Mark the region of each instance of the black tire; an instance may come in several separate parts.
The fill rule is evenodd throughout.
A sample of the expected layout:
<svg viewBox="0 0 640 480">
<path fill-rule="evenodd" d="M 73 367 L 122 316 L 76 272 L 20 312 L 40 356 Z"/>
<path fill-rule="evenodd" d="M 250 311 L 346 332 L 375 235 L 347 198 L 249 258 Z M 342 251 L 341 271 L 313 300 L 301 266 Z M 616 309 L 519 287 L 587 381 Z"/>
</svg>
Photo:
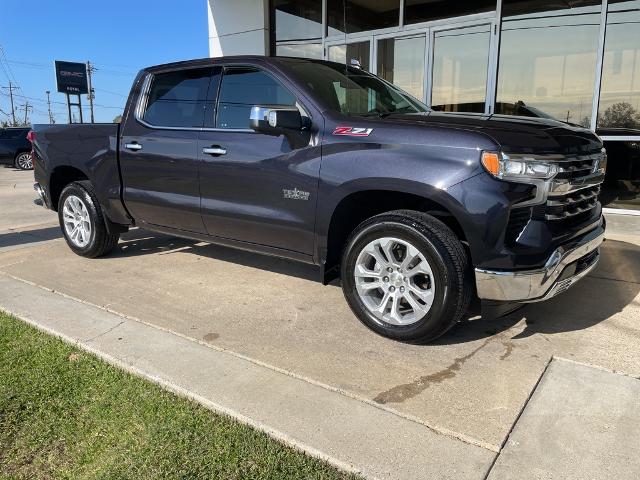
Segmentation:
<svg viewBox="0 0 640 480">
<path fill-rule="evenodd" d="M 15 156 L 14 160 L 14 164 L 15 168 L 22 170 L 33 170 L 33 163 L 30 152 L 20 152 Z"/>
<path fill-rule="evenodd" d="M 119 239 L 119 234 L 109 234 L 106 227 L 104 215 L 95 194 L 93 187 L 89 181 L 78 181 L 70 184 L 65 187 L 60 196 L 58 204 L 58 213 L 60 226 L 66 241 L 71 250 L 78 255 L 89 258 L 94 258 L 102 256 L 110 252 L 117 246 Z M 72 195 L 80 199 L 87 210 L 91 226 L 91 231 L 87 245 L 82 246 L 78 246 L 69 236 L 64 224 L 63 213 L 64 204 L 68 197 Z"/>
<path fill-rule="evenodd" d="M 342 260 L 341 271 L 343 291 L 346 299 L 353 312 L 366 326 L 378 333 L 389 338 L 408 342 L 425 343 L 440 337 L 460 320 L 469 306 L 473 290 L 469 259 L 463 246 L 452 230 L 439 220 L 427 214 L 409 210 L 397 210 L 372 217 L 360 224 L 352 233 L 347 242 Z M 407 325 L 395 325 L 378 318 L 367 308 L 357 291 L 354 270 L 361 251 L 371 242 L 384 237 L 393 237 L 409 243 L 420 252 L 431 268 L 433 279 L 427 279 L 436 286 L 430 309 L 422 317 Z"/>
</svg>

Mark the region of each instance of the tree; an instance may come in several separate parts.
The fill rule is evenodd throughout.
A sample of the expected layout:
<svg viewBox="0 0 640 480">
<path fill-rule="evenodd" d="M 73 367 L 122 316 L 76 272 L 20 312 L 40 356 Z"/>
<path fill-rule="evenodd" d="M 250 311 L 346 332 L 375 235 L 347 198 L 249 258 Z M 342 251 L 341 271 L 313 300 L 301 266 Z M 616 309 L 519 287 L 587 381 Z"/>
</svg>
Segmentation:
<svg viewBox="0 0 640 480">
<path fill-rule="evenodd" d="M 113 122 L 114 123 L 120 123 L 122 119 L 122 115 L 116 115 L 118 116 L 114 117 Z"/>
<path fill-rule="evenodd" d="M 640 128 L 640 114 L 629 102 L 620 102 L 612 105 L 606 109 L 604 113 L 599 116 L 598 123 L 599 127 L 637 128 Z"/>
</svg>

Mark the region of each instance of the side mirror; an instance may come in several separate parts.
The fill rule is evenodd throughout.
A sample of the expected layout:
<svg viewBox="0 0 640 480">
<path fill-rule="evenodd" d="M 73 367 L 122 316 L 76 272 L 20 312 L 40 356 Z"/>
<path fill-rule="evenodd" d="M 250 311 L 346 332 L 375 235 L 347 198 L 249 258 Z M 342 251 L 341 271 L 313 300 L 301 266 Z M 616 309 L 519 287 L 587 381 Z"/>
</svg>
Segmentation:
<svg viewBox="0 0 640 480">
<path fill-rule="evenodd" d="M 259 133 L 276 136 L 298 132 L 302 129 L 302 118 L 298 109 L 291 107 L 267 107 L 255 106 L 251 108 L 250 119 L 250 128 Z"/>
</svg>

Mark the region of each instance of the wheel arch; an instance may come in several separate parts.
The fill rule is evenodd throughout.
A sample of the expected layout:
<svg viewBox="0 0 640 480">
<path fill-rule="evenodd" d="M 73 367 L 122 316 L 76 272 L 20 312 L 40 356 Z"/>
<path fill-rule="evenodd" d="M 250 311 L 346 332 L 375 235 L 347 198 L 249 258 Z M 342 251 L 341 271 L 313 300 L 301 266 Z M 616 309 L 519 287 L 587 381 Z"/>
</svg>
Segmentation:
<svg viewBox="0 0 640 480">
<path fill-rule="evenodd" d="M 360 190 L 352 191 L 342 197 L 335 203 L 330 216 L 322 222 L 318 248 L 318 255 L 322 269 L 322 281 L 326 284 L 332 280 L 339 277 L 340 265 L 344 248 L 351 232 L 363 221 L 375 215 L 395 210 L 408 209 L 430 214 L 447 225 L 464 244 L 467 236 L 461 223 L 454 213 L 457 201 L 440 189 L 432 195 L 427 195 L 404 189 L 386 189 L 366 188 Z M 422 191 L 426 187 L 421 185 Z"/>
<path fill-rule="evenodd" d="M 49 195 L 51 203 L 51 208 L 56 212 L 58 208 L 58 202 L 61 194 L 65 187 L 71 183 L 77 181 L 88 181 L 89 178 L 84 171 L 72 166 L 59 166 L 54 168 L 50 176 L 49 183 Z"/>
<path fill-rule="evenodd" d="M 31 151 L 31 149 L 27 147 L 22 147 L 24 148 L 18 148 L 14 153 L 13 157 L 14 159 L 19 155 L 23 153 L 30 153 Z"/>
</svg>

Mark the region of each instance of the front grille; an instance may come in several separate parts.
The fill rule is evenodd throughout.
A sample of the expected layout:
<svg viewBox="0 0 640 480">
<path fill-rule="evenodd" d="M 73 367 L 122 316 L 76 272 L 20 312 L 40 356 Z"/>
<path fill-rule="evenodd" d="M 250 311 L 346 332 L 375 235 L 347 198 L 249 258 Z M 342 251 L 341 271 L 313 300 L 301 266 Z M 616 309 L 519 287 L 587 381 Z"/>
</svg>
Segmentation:
<svg viewBox="0 0 640 480">
<path fill-rule="evenodd" d="M 579 190 L 573 192 L 559 197 L 551 197 L 547 200 L 544 213 L 545 220 L 563 220 L 571 217 L 578 216 L 591 210 L 597 206 L 600 186 L 596 185 Z"/>
<path fill-rule="evenodd" d="M 532 218 L 543 221 L 547 223 L 553 235 L 560 234 L 580 225 L 591 219 L 599 204 L 597 199 L 600 189 L 599 184 L 561 196 L 549 197 L 546 203 L 533 208 Z"/>
<path fill-rule="evenodd" d="M 555 177 L 556 180 L 572 180 L 587 176 L 594 172 L 599 162 L 603 159 L 605 154 L 601 151 L 588 153 L 568 155 L 557 162 L 559 170 Z"/>
<path fill-rule="evenodd" d="M 532 219 L 544 221 L 550 226 L 551 231 L 555 234 L 560 234 L 585 222 L 589 221 L 599 207 L 598 198 L 600 187 L 598 177 L 599 164 L 604 160 L 605 152 L 594 152 L 586 154 L 570 156 L 557 162 L 559 171 L 553 179 L 551 190 L 548 195 L 546 202 L 533 208 Z"/>
</svg>

